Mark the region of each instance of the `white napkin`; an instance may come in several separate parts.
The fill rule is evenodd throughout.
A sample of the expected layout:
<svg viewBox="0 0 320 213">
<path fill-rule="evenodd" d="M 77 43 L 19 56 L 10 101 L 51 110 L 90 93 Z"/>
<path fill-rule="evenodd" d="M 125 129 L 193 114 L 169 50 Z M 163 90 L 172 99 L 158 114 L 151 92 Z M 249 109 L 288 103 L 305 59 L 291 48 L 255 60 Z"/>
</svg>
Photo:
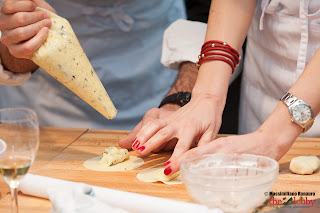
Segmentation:
<svg viewBox="0 0 320 213">
<path fill-rule="evenodd" d="M 19 189 L 22 193 L 43 198 L 49 198 L 52 202 L 53 206 L 51 212 L 58 213 L 71 212 L 98 212 L 98 211 L 114 213 L 123 213 L 127 212 L 134 213 L 174 213 L 178 212 L 189 213 L 223 213 L 223 211 L 219 209 L 208 209 L 206 206 L 202 205 L 179 201 L 172 200 L 150 196 L 111 189 L 89 185 L 82 183 L 71 182 L 52 178 L 29 174 L 27 174 L 21 181 Z M 91 204 L 86 205 L 86 201 Z M 94 209 L 90 209 L 91 205 Z"/>
<path fill-rule="evenodd" d="M 129 213 L 129 212 L 118 208 L 114 208 L 94 198 L 91 193 L 93 188 L 88 185 L 83 185 L 79 187 L 66 187 L 61 190 L 61 187 L 55 188 L 48 188 L 47 191 L 49 198 L 52 203 L 52 208 L 50 213 L 80 213 L 97 212 L 120 213 Z"/>
</svg>

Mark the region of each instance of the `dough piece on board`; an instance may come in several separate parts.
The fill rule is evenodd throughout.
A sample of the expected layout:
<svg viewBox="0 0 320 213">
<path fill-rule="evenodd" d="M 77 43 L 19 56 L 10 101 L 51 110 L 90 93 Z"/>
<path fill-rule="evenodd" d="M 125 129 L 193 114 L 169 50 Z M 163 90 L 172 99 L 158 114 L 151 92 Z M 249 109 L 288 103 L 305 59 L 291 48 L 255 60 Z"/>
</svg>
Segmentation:
<svg viewBox="0 0 320 213">
<path fill-rule="evenodd" d="M 170 176 L 167 176 L 163 174 L 164 169 L 163 167 L 159 167 L 157 168 L 153 168 L 145 170 L 137 174 L 137 179 L 138 179 L 144 182 L 162 182 L 166 184 L 181 184 L 183 183 L 180 176 L 180 172 L 176 172 L 176 173 Z"/>
<path fill-rule="evenodd" d="M 316 171 L 319 167 L 320 165 L 320 161 L 318 157 L 316 156 L 300 156 L 293 158 L 290 163 L 290 169 L 293 173 L 305 175 L 306 174 L 311 174 Z"/>
<path fill-rule="evenodd" d="M 84 167 L 85 167 L 92 170 L 101 171 L 121 171 L 134 169 L 139 167 L 143 165 L 144 164 L 144 160 L 138 157 L 134 156 L 130 156 L 130 155 L 127 149 L 118 149 L 118 148 L 114 146 L 109 146 L 111 147 L 106 148 L 104 153 L 102 157 L 100 156 L 92 158 L 84 162 Z"/>
<path fill-rule="evenodd" d="M 136 156 L 130 156 L 129 159 L 126 160 L 122 162 L 111 166 L 107 166 L 102 164 L 100 164 L 102 157 L 100 156 L 86 160 L 83 164 L 83 166 L 89 169 L 97 171 L 120 171 L 131 170 L 139 167 L 143 165 L 144 164 L 144 160 Z"/>
<path fill-rule="evenodd" d="M 65 19 L 51 12 L 41 8 L 37 8 L 37 10 L 44 10 L 49 13 L 52 24 L 46 40 L 42 45 L 31 57 L 33 62 L 38 65 L 60 82 L 72 91 L 91 106 L 107 118 L 110 119 L 115 118 L 117 111 L 105 89 L 82 48 L 69 22 Z"/>
</svg>

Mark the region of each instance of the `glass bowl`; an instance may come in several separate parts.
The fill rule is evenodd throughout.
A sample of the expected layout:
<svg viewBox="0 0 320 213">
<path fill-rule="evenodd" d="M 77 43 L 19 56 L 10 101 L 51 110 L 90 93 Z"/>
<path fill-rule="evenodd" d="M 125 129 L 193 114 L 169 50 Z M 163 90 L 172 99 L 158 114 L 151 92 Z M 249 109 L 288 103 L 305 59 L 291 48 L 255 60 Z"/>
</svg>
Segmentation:
<svg viewBox="0 0 320 213">
<path fill-rule="evenodd" d="M 192 199 L 197 202 L 205 205 L 211 208 L 219 208 L 227 212 L 247 212 L 254 209 L 265 201 L 278 177 L 279 171 L 279 166 L 277 161 L 267 157 L 248 154 L 210 154 L 189 158 L 182 162 L 180 169 L 182 179 Z"/>
</svg>

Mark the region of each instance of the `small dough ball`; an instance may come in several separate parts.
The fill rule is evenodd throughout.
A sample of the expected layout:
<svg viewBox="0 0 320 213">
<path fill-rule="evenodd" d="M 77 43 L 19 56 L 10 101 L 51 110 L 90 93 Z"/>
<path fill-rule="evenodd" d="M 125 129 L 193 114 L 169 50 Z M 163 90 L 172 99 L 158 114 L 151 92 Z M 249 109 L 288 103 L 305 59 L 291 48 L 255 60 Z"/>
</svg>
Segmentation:
<svg viewBox="0 0 320 213">
<path fill-rule="evenodd" d="M 293 158 L 290 163 L 290 169 L 293 173 L 305 175 L 303 174 L 311 174 L 316 171 L 319 167 L 320 165 L 320 161 L 318 157 L 316 156 L 299 156 L 294 158 Z"/>
</svg>

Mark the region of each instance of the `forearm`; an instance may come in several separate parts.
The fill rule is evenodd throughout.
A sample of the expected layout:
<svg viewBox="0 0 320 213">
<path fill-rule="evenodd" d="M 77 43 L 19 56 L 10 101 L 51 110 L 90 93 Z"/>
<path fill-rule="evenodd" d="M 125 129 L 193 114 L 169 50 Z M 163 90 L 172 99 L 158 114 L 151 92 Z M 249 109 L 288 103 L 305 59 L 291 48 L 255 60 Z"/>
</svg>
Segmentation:
<svg viewBox="0 0 320 213">
<path fill-rule="evenodd" d="M 183 92 L 191 92 L 193 88 L 197 78 L 198 72 L 196 67 L 194 63 L 190 62 L 185 62 L 180 65 L 180 70 L 177 78 L 171 90 L 168 94 L 169 95 L 182 91 Z"/>
<path fill-rule="evenodd" d="M 264 135 L 268 144 L 269 142 L 271 147 L 272 146 L 278 161 L 284 154 L 285 154 L 292 145 L 295 140 L 302 132 L 302 128 L 295 123 L 291 122 L 291 118 L 289 113 L 288 108 L 285 104 L 279 101 L 276 107 L 272 113 L 268 118 L 261 126 L 256 133 Z"/>
<path fill-rule="evenodd" d="M 303 131 L 302 127 L 291 121 L 291 117 L 289 113 L 288 108 L 285 104 L 280 101 L 279 102 L 272 114 L 260 128 L 258 131 L 265 133 L 267 137 L 272 137 L 269 142 L 274 142 L 275 147 L 282 156 L 284 151 L 281 147 L 291 146 L 295 140 Z M 292 87 L 290 88 L 289 92 L 298 98 L 303 100 L 310 105 L 313 111 L 315 116 L 319 113 L 320 109 L 320 85 L 318 81 L 320 77 L 320 49 L 319 49 L 312 58 L 302 74 Z"/>
<path fill-rule="evenodd" d="M 13 72 L 19 73 L 26 72 L 32 72 L 39 68 L 38 67 L 38 66 L 32 62 L 33 61 L 27 59 L 23 59 L 17 58 L 11 55 L 7 47 L 1 42 L 0 43 L 0 55 L 3 67 L 7 70 Z"/>
<path fill-rule="evenodd" d="M 303 100 L 310 105 L 315 115 L 319 114 L 320 108 L 320 92 L 319 94 L 320 88 L 319 80 L 320 78 L 320 47 L 313 56 L 302 74 L 291 88 L 289 91 L 291 93 L 298 98 Z"/>
<path fill-rule="evenodd" d="M 198 75 L 197 69 L 194 63 L 190 62 L 185 62 L 180 65 L 179 73 L 177 78 L 172 88 L 168 94 L 169 95 L 179 92 L 191 92 L 193 88 L 197 78 L 197 73 Z M 170 110 L 176 110 L 180 108 L 181 107 L 175 104 L 166 104 L 161 107 Z"/>
<path fill-rule="evenodd" d="M 206 36 L 204 41 L 215 40 L 219 40 L 225 42 L 238 51 L 240 51 L 250 25 L 255 5 L 255 0 L 244 0 L 240 1 L 236 0 L 214 0 L 211 5 Z M 211 61 L 202 64 L 199 70 L 198 78 L 194 89 L 193 94 L 201 94 L 206 93 L 221 98 L 221 103 L 223 104 L 225 100 L 232 71 L 231 67 L 227 63 L 220 61 Z"/>
</svg>

